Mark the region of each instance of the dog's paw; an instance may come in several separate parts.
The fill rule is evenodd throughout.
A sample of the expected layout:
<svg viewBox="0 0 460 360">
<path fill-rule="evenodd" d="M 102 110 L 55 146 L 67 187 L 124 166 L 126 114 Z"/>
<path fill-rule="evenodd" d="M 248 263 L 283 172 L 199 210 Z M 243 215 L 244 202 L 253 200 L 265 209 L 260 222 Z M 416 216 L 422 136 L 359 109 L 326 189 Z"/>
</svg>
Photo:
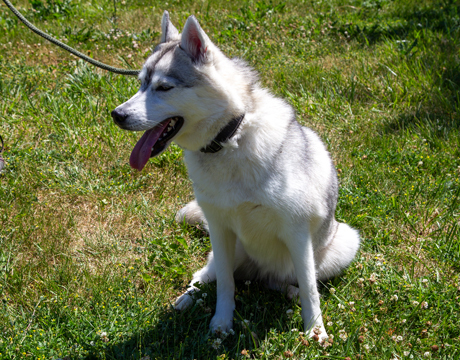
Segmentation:
<svg viewBox="0 0 460 360">
<path fill-rule="evenodd" d="M 286 289 L 286 295 L 289 300 L 295 300 L 300 306 L 300 291 L 298 287 L 292 285 L 288 285 Z"/>
<path fill-rule="evenodd" d="M 189 292 L 185 292 L 185 293 L 178 297 L 176 300 L 174 307 L 176 310 L 181 311 L 185 310 L 190 307 L 193 303 L 193 299 Z"/>
<path fill-rule="evenodd" d="M 208 225 L 204 215 L 196 200 L 190 202 L 176 213 L 175 220 L 178 223 L 186 223 L 190 225 L 195 225 L 199 224 L 203 225 L 208 232 Z"/>
<path fill-rule="evenodd" d="M 229 317 L 222 317 L 215 315 L 212 319 L 210 323 L 210 328 L 213 333 L 218 332 L 228 332 L 231 328 L 232 330 L 233 321 L 232 317 L 228 318 Z"/>
</svg>

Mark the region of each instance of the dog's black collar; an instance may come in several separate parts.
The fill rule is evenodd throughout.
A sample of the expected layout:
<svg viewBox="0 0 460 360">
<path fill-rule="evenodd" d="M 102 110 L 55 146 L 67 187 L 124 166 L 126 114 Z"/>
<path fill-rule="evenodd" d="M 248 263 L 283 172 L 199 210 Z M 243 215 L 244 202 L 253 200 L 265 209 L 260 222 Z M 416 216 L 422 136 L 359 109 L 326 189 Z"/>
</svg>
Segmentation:
<svg viewBox="0 0 460 360">
<path fill-rule="evenodd" d="M 235 133 L 244 118 L 244 113 L 238 117 L 231 120 L 217 135 L 211 142 L 211 143 L 200 149 L 201 152 L 206 153 L 215 153 L 219 151 L 223 148 L 222 144 L 229 140 Z"/>
</svg>

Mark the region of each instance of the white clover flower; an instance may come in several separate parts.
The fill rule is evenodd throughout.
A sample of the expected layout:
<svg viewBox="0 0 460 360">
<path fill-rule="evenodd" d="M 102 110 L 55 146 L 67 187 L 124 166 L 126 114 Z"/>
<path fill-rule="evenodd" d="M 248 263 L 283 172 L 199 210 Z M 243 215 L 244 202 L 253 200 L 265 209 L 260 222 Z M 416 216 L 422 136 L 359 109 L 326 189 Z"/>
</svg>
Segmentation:
<svg viewBox="0 0 460 360">
<path fill-rule="evenodd" d="M 243 319 L 243 323 L 246 325 L 244 326 L 248 326 L 250 323 L 250 321 L 245 319 L 244 321 Z"/>
<path fill-rule="evenodd" d="M 363 346 L 367 352 L 368 351 L 370 350 L 370 346 L 367 344 L 366 344 Z"/>
<path fill-rule="evenodd" d="M 251 283 L 250 279 L 249 281 L 248 279 L 245 283 L 245 285 L 249 286 Z"/>
<path fill-rule="evenodd" d="M 204 300 L 202 299 L 197 299 L 196 302 L 197 305 L 203 306 L 203 304 Z"/>
<path fill-rule="evenodd" d="M 379 323 L 381 321 L 376 317 L 378 316 L 375 316 L 374 321 L 375 323 Z"/>
<path fill-rule="evenodd" d="M 291 328 L 291 332 L 298 332 L 298 329 L 297 328 L 293 328 L 292 330 Z"/>
<path fill-rule="evenodd" d="M 206 298 L 208 296 L 207 293 L 203 293 L 202 296 L 202 298 Z"/>
<path fill-rule="evenodd" d="M 345 307 L 343 304 L 339 303 L 338 306 L 339 309 L 344 309 Z"/>
<path fill-rule="evenodd" d="M 343 329 L 341 330 L 339 330 L 339 336 L 343 341 L 347 340 L 348 336 L 345 330 Z"/>
<path fill-rule="evenodd" d="M 329 327 L 333 326 L 333 322 L 331 321 L 330 320 L 327 324 L 328 327 L 329 325 Z"/>
<path fill-rule="evenodd" d="M 428 302 L 424 301 L 421 303 L 421 308 L 424 309 L 428 309 Z"/>
<path fill-rule="evenodd" d="M 393 301 L 398 301 L 398 295 L 394 294 L 395 295 L 392 295 L 390 300 Z"/>
<path fill-rule="evenodd" d="M 101 332 L 100 336 L 102 341 L 105 342 L 109 342 L 109 339 L 106 332 Z"/>
<path fill-rule="evenodd" d="M 428 279 L 424 279 L 426 278 L 422 279 L 422 283 L 428 283 Z"/>
<path fill-rule="evenodd" d="M 335 294 L 336 290 L 335 288 L 330 288 L 329 291 L 331 294 Z"/>
<path fill-rule="evenodd" d="M 233 329 L 230 329 L 229 332 L 229 334 L 234 335 L 235 333 Z"/>
<path fill-rule="evenodd" d="M 293 314 L 293 310 L 291 309 L 290 309 L 286 310 L 286 312 L 287 316 L 291 317 Z"/>
<path fill-rule="evenodd" d="M 407 357 L 408 355 L 409 357 L 410 352 L 409 351 L 405 351 L 404 350 L 403 355 Z"/>
<path fill-rule="evenodd" d="M 403 341 L 403 336 L 400 335 L 396 337 L 396 341 L 399 342 Z"/>
<path fill-rule="evenodd" d="M 417 301 L 412 301 L 412 305 L 417 306 L 419 305 L 419 302 Z"/>
<path fill-rule="evenodd" d="M 431 353 L 429 352 L 425 352 L 423 355 L 423 356 L 428 358 L 431 357 Z"/>
<path fill-rule="evenodd" d="M 213 348 L 217 350 L 220 346 L 222 342 L 223 341 L 219 338 L 217 338 L 213 341 L 212 346 Z"/>
<path fill-rule="evenodd" d="M 402 318 L 401 323 L 403 323 L 403 324 L 407 322 L 407 319 L 403 319 Z"/>
</svg>

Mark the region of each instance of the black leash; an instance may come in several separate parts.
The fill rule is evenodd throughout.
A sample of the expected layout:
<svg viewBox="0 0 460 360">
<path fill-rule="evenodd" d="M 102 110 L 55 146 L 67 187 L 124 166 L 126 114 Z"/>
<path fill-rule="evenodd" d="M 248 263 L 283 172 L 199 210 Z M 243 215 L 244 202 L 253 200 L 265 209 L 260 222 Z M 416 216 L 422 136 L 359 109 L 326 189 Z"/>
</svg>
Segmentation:
<svg viewBox="0 0 460 360">
<path fill-rule="evenodd" d="M 0 173 L 1 173 L 4 166 L 4 161 L 1 155 L 3 151 L 4 145 L 3 140 L 0 134 L 1 149 L 0 147 Z"/>
<path fill-rule="evenodd" d="M 19 19 L 22 22 L 30 29 L 37 34 L 56 45 L 64 49 L 86 61 L 98 67 L 108 71 L 124 75 L 133 75 L 137 76 L 141 70 L 129 70 L 116 68 L 105 64 L 91 58 L 54 38 L 37 28 L 32 24 L 7 0 L 2 0 L 7 6 Z M 231 120 L 219 133 L 212 141 L 210 144 L 200 149 L 201 152 L 208 153 L 215 153 L 219 151 L 223 148 L 223 144 L 233 136 L 244 118 L 244 114 Z M 4 161 L 1 155 L 3 148 L 3 140 L 0 135 L 1 144 L 2 144 L 0 152 L 0 173 L 4 166 Z"/>
<path fill-rule="evenodd" d="M 68 51 L 78 57 L 96 66 L 105 70 L 123 75 L 132 75 L 137 76 L 141 70 L 131 70 L 116 68 L 93 59 L 86 55 L 78 51 L 54 38 L 37 28 L 26 19 L 8 0 L 2 0 L 8 7 L 19 19 L 22 22 L 30 29 L 37 34 L 56 45 Z"/>
</svg>

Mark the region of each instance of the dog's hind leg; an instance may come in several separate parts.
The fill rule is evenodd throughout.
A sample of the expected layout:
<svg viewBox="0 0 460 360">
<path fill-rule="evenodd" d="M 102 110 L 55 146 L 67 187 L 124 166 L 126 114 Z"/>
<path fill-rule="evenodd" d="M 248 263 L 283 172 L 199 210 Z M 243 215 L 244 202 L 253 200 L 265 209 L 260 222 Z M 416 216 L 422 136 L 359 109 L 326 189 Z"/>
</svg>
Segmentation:
<svg viewBox="0 0 460 360">
<path fill-rule="evenodd" d="M 200 224 L 204 226 L 207 232 L 209 230 L 207 221 L 202 210 L 198 204 L 196 200 L 193 200 L 184 207 L 177 212 L 175 218 L 176 222 L 180 223 L 184 222 L 191 225 L 195 225 Z"/>
<path fill-rule="evenodd" d="M 347 268 L 354 258 L 359 247 L 360 243 L 360 239 L 358 231 L 343 223 L 336 223 L 337 227 L 332 239 L 326 246 L 315 251 L 315 261 L 316 265 L 317 279 L 323 281 L 327 280 L 339 275 Z"/>
</svg>

